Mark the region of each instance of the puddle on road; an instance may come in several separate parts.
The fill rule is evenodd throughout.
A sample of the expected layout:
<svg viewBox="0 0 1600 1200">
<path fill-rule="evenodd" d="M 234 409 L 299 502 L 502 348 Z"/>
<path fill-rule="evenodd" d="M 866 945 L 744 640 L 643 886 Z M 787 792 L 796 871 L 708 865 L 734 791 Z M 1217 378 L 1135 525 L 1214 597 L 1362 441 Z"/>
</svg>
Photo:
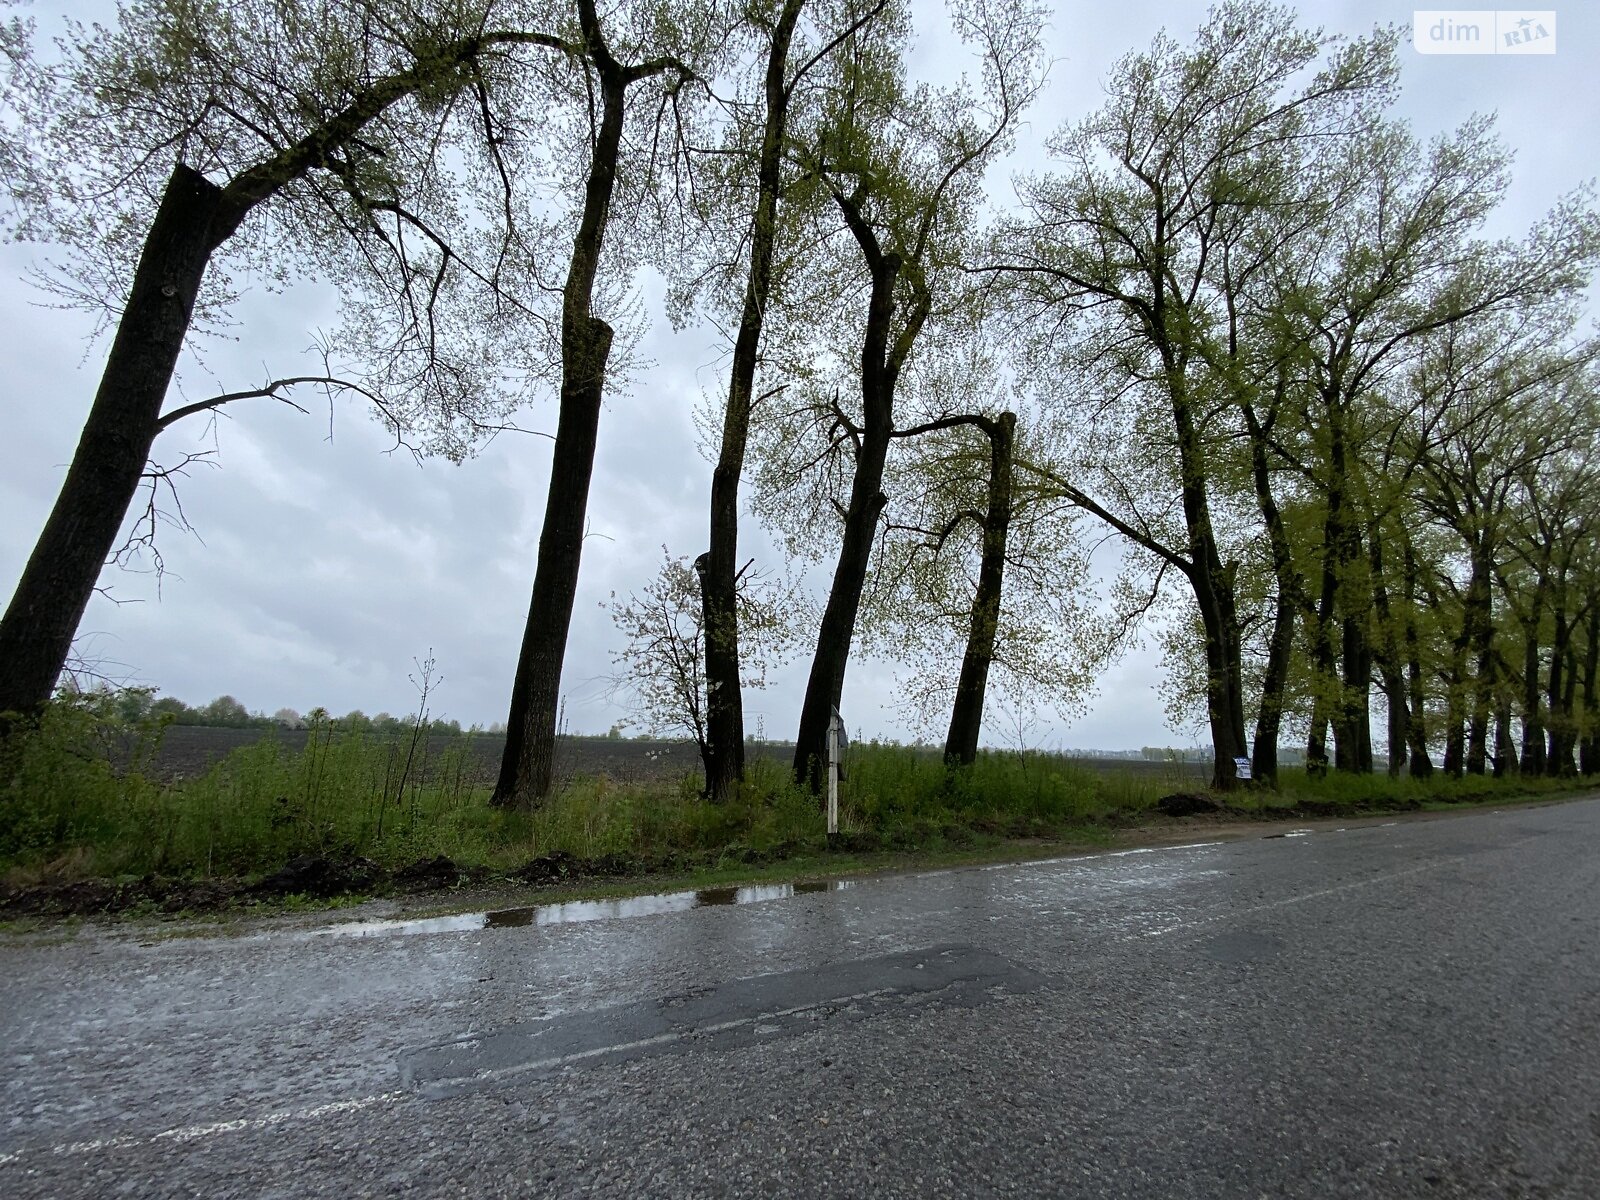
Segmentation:
<svg viewBox="0 0 1600 1200">
<path fill-rule="evenodd" d="M 310 936 L 355 937 L 399 936 L 454 932 L 470 932 L 484 929 L 554 925 L 645 916 L 701 908 L 758 903 L 804 895 L 844 890 L 854 885 L 851 879 L 794 883 L 713 888 L 633 897 L 546 904 L 428 918 L 353 922 L 330 926 L 313 932 Z"/>
</svg>

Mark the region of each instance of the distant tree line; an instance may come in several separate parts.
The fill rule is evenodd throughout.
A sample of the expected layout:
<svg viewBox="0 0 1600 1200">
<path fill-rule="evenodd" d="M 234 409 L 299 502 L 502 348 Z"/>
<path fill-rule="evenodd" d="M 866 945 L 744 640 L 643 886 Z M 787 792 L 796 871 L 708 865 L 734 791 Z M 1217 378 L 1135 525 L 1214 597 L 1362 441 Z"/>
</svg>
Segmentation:
<svg viewBox="0 0 1600 1200">
<path fill-rule="evenodd" d="M 231 695 L 223 695 L 206 704 L 191 706 L 176 697 L 157 696 L 152 689 L 134 687 L 115 690 L 115 716 L 129 723 L 164 719 L 175 725 L 222 728 L 303 729 L 319 725 L 331 725 L 341 730 L 385 734 L 409 733 L 419 725 L 415 714 L 396 716 L 383 712 L 370 716 L 358 709 L 337 717 L 318 707 L 303 715 L 293 708 L 283 707 L 269 715 L 259 711 L 252 712 Z M 424 732 L 440 734 L 459 734 L 464 731 L 458 720 L 441 718 L 423 721 Z"/>
</svg>

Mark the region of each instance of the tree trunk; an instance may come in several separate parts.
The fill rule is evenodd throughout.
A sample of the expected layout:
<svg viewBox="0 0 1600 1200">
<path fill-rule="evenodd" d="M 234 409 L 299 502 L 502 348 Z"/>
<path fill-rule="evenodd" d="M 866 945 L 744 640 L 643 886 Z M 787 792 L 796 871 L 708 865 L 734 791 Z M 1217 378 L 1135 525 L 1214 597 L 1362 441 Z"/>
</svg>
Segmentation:
<svg viewBox="0 0 1600 1200">
<path fill-rule="evenodd" d="M 1512 717 L 1510 703 L 1502 703 L 1496 712 L 1495 723 L 1495 753 L 1493 757 L 1493 777 L 1502 778 L 1518 767 L 1515 741 L 1511 733 Z"/>
<path fill-rule="evenodd" d="M 1408 722 L 1410 773 L 1413 778 L 1423 779 L 1430 778 L 1434 769 L 1427 745 L 1426 702 L 1424 690 L 1424 675 L 1421 662 L 1421 641 L 1414 614 L 1418 596 L 1418 568 L 1411 543 L 1407 538 L 1403 543 L 1403 566 L 1408 604 L 1405 626 L 1410 717 Z"/>
<path fill-rule="evenodd" d="M 1580 769 L 1584 775 L 1591 775 L 1600 770 L 1600 597 L 1590 596 L 1586 626 L 1587 641 L 1584 660 L 1584 703 L 1585 729 L 1580 748 Z"/>
<path fill-rule="evenodd" d="M 1559 754 L 1555 756 L 1558 768 L 1557 773 L 1562 777 L 1569 777 L 1577 773 L 1574 757 L 1577 739 L 1575 710 L 1577 675 L 1577 662 L 1575 652 L 1569 648 L 1566 655 L 1567 668 L 1563 699 L 1564 723 Z"/>
<path fill-rule="evenodd" d="M 861 359 L 863 422 L 839 554 L 802 704 L 793 769 L 795 779 L 815 792 L 821 791 L 826 765 L 826 738 L 832 711 L 840 702 L 846 668 L 878 520 L 887 501 L 881 489 L 893 427 L 893 396 L 903 355 L 891 354 L 889 336 L 894 313 L 894 290 L 904 262 L 897 253 L 881 253 L 874 234 L 842 198 L 839 202 L 866 258 L 872 279 Z M 908 328 L 913 339 L 922 319 L 915 314 Z"/>
<path fill-rule="evenodd" d="M 1379 665 L 1387 712 L 1387 727 L 1386 736 L 1388 764 L 1386 773 L 1392 778 L 1398 778 L 1407 765 L 1410 749 L 1410 720 L 1405 675 L 1396 665 L 1386 661 Z"/>
<path fill-rule="evenodd" d="M 0 624 L 0 710 L 31 719 L 50 698 L 103 565 L 114 552 L 119 531 L 145 470 L 163 403 L 190 324 L 193 306 L 216 243 L 215 223 L 223 192 L 198 172 L 179 163 L 171 174 L 140 257 L 102 377 L 63 486 Z M 0 717 L 0 734 L 10 726 Z"/>
<path fill-rule="evenodd" d="M 1295 604 L 1281 591 L 1281 584 L 1275 603 L 1274 622 L 1269 642 L 1267 662 L 1263 676 L 1252 754 L 1252 779 L 1271 787 L 1277 787 L 1279 771 L 1279 741 L 1284 705 L 1284 693 L 1292 657 L 1295 625 Z"/>
<path fill-rule="evenodd" d="M 1225 580 L 1206 580 L 1202 569 L 1195 572 L 1201 577 L 1194 585 L 1205 634 L 1207 669 L 1207 714 L 1214 750 L 1212 787 L 1222 791 L 1233 788 L 1238 780 L 1237 760 L 1247 756 L 1239 673 L 1235 671 L 1240 649 L 1231 592 Z"/>
<path fill-rule="evenodd" d="M 1573 774 L 1571 729 L 1573 724 L 1569 683 L 1572 673 L 1569 667 L 1572 631 L 1567 610 L 1565 581 L 1561 580 L 1553 590 L 1553 604 L 1555 616 L 1547 694 L 1549 713 L 1548 755 L 1544 765 L 1549 775 L 1558 777 Z"/>
<path fill-rule="evenodd" d="M 1488 748 L 1489 714 L 1488 694 L 1480 687 L 1475 687 L 1473 705 L 1467 727 L 1467 742 L 1465 766 L 1466 774 L 1485 775 L 1489 760 Z"/>
<path fill-rule="evenodd" d="M 1263 674 L 1252 755 L 1252 777 L 1256 781 L 1275 788 L 1278 780 L 1278 745 L 1284 705 L 1284 694 L 1292 660 L 1296 611 L 1303 589 L 1293 565 L 1292 551 L 1280 509 L 1273 494 L 1267 454 L 1267 432 L 1248 403 L 1241 405 L 1251 443 L 1253 481 L 1259 510 L 1268 533 L 1276 584 L 1274 622 L 1268 645 L 1268 655 Z"/>
<path fill-rule="evenodd" d="M 990 441 L 990 472 L 981 559 L 968 636 L 943 755 L 947 764 L 969 765 L 975 761 L 982 723 L 987 677 L 993 657 L 1001 609 L 1007 537 L 1013 508 L 1013 454 L 1016 414 L 1005 411 L 997 420 L 980 423 Z"/>
<path fill-rule="evenodd" d="M 1327 413 L 1329 453 L 1323 536 L 1322 574 L 1312 633 L 1313 715 L 1307 747 L 1307 771 L 1313 775 L 1325 774 L 1328 764 L 1326 731 L 1332 723 L 1339 769 L 1352 770 L 1358 759 L 1354 730 L 1346 726 L 1348 715 L 1347 686 L 1338 674 L 1333 630 L 1339 617 L 1338 597 L 1349 567 L 1359 552 L 1359 534 L 1345 507 L 1348 470 L 1342 411 L 1336 392 L 1323 394 L 1322 401 Z M 1348 635 L 1348 622 L 1342 632 Z"/>
<path fill-rule="evenodd" d="M 1408 661 L 1407 689 L 1410 706 L 1410 714 L 1407 724 L 1409 759 L 1409 773 L 1412 778 L 1423 779 L 1431 778 L 1434 768 L 1427 742 L 1426 700 L 1422 683 L 1423 678 L 1420 662 L 1415 656 Z"/>
<path fill-rule="evenodd" d="M 1237 780 L 1237 760 L 1249 755 L 1244 732 L 1242 685 L 1242 647 L 1230 571 L 1217 562 L 1214 542 L 1205 542 L 1199 550 L 1202 557 L 1191 576 L 1205 631 L 1208 721 L 1214 748 L 1212 787 L 1222 791 L 1233 788 Z"/>
<path fill-rule="evenodd" d="M 1465 772 L 1466 739 L 1465 735 L 1468 682 L 1466 674 L 1464 652 L 1456 651 L 1447 683 L 1445 726 L 1445 749 L 1442 768 L 1447 776 L 1460 779 Z"/>
<path fill-rule="evenodd" d="M 528 808 L 547 796 L 553 782 L 561 674 L 579 573 L 586 509 L 603 395 L 603 375 L 613 332 L 602 320 L 590 318 L 586 340 L 578 334 L 563 338 L 563 385 L 550 484 L 530 606 L 514 678 L 505 748 L 492 804 Z"/>
<path fill-rule="evenodd" d="M 1181 491 L 1189 553 L 1188 577 L 1204 626 L 1207 673 L 1207 712 L 1214 752 L 1212 786 L 1220 791 L 1233 788 L 1237 781 L 1237 759 L 1248 757 L 1244 718 L 1242 671 L 1242 633 L 1239 627 L 1234 586 L 1235 564 L 1222 564 L 1211 516 L 1202 442 L 1183 383 L 1182 369 L 1170 350 L 1163 349 L 1164 363 L 1171 390 L 1171 401 L 1181 476 Z"/>
<path fill-rule="evenodd" d="M 752 222 L 749 270 L 738 332 L 735 341 L 719 456 L 711 484 L 709 546 L 701 573 L 706 695 L 706 793 L 711 802 L 723 803 L 734 795 L 744 773 L 744 738 L 737 603 L 739 489 L 745 462 L 759 352 L 772 275 L 788 95 L 785 79 L 790 43 L 805 0 L 786 0 L 772 33 L 765 80 L 766 118 L 757 171 L 757 197 Z"/>
<path fill-rule="evenodd" d="M 1522 749 L 1519 771 L 1524 776 L 1543 775 L 1545 767 L 1545 733 L 1540 710 L 1540 648 L 1537 632 L 1537 614 L 1533 620 L 1524 623 L 1523 707 L 1522 716 Z M 1535 614 L 1539 611 L 1536 603 Z"/>
<path fill-rule="evenodd" d="M 1335 728 L 1337 769 L 1344 772 L 1367 774 L 1373 769 L 1370 712 L 1370 683 L 1372 671 L 1372 653 L 1366 633 L 1365 617 L 1347 615 L 1342 622 L 1342 662 L 1343 674 Z"/>
<path fill-rule="evenodd" d="M 1394 779 L 1401 774 L 1409 755 L 1409 713 L 1404 672 L 1400 660 L 1394 620 L 1389 599 L 1383 552 L 1384 540 L 1376 523 L 1369 532 L 1368 542 L 1373 591 L 1373 603 L 1380 631 L 1375 655 L 1386 703 L 1388 775 Z"/>
<path fill-rule="evenodd" d="M 1486 550 L 1474 554 L 1466 600 L 1473 631 L 1470 648 L 1476 651 L 1476 674 L 1473 679 L 1472 696 L 1465 764 L 1467 774 L 1485 774 L 1488 756 L 1487 742 L 1490 713 L 1496 690 L 1495 662 L 1492 650 L 1493 631 L 1491 577 L 1492 568 Z"/>
<path fill-rule="evenodd" d="M 1327 733 L 1334 700 L 1329 690 L 1339 687 L 1336 672 L 1336 662 L 1331 633 L 1334 598 L 1334 575 L 1325 567 L 1319 602 L 1311 623 L 1311 661 L 1313 685 L 1312 713 L 1306 748 L 1306 770 L 1313 778 L 1325 775 L 1328 768 Z"/>
<path fill-rule="evenodd" d="M 1461 778 L 1465 771 L 1466 745 L 1465 730 L 1469 684 L 1467 671 L 1468 653 L 1474 638 L 1474 609 L 1469 599 L 1463 606 L 1461 631 L 1451 641 L 1451 652 L 1447 677 L 1446 712 L 1446 738 L 1443 772 L 1453 778 Z"/>
<path fill-rule="evenodd" d="M 1549 565 L 1551 548 L 1546 546 L 1540 563 L 1535 566 L 1532 593 L 1526 597 L 1527 607 L 1525 611 L 1518 612 L 1517 590 L 1504 574 L 1500 575 L 1501 588 L 1506 598 L 1508 610 L 1517 616 L 1523 636 L 1522 693 L 1520 699 L 1521 737 L 1519 773 L 1524 776 L 1538 776 L 1544 774 L 1546 757 L 1544 714 L 1541 710 L 1540 683 L 1541 646 L 1538 634 L 1550 590 Z"/>
<path fill-rule="evenodd" d="M 1455 778 L 1461 778 L 1464 772 L 1463 766 L 1465 753 L 1465 717 L 1460 704 L 1453 693 L 1448 703 L 1446 723 L 1446 742 L 1442 769 L 1446 775 Z"/>
<path fill-rule="evenodd" d="M 626 75 L 601 44 L 591 9 L 583 25 L 599 73 L 602 114 L 592 153 L 583 206 L 563 297 L 561 402 L 548 496 L 529 613 L 517 663 L 500 772 L 491 803 L 501 807 L 531 807 L 549 794 L 553 779 L 561 675 L 578 580 L 585 521 L 612 329 L 591 313 L 593 293 L 615 179 L 623 122 Z"/>
<path fill-rule="evenodd" d="M 1313 686 L 1313 705 L 1306 752 L 1306 771 L 1313 777 L 1325 775 L 1328 768 L 1327 731 L 1343 687 L 1338 678 L 1332 633 L 1338 578 L 1332 547 L 1342 528 L 1341 519 L 1337 516 L 1339 499 L 1336 489 L 1330 491 L 1329 512 L 1324 528 L 1324 558 L 1317 606 L 1311 620 L 1310 655 Z"/>
<path fill-rule="evenodd" d="M 1242 651 L 1231 578 L 1223 577 L 1200 584 L 1202 620 L 1205 628 L 1208 677 L 1208 717 L 1214 748 L 1212 787 L 1222 791 L 1234 788 L 1238 777 L 1237 760 L 1249 756 L 1244 731 L 1242 684 Z"/>
</svg>

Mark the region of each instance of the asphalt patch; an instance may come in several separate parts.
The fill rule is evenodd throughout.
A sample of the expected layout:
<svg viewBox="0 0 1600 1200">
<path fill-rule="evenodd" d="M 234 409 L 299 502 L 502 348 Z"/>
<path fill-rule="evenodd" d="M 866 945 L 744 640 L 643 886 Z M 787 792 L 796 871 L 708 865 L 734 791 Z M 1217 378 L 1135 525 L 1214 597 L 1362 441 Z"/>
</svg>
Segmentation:
<svg viewBox="0 0 1600 1200">
<path fill-rule="evenodd" d="M 1271 935 L 1241 930 L 1218 935 L 1207 940 L 1202 944 L 1202 952 L 1215 961 L 1227 964 L 1248 964 L 1276 957 L 1286 948 L 1282 939 Z"/>
<path fill-rule="evenodd" d="M 726 1050 L 802 1033 L 830 1020 L 860 1020 L 925 1004 L 973 1008 L 1004 995 L 1030 993 L 1048 985 L 1052 978 L 973 945 L 941 945 L 925 949 L 730 981 L 648 1001 L 547 1019 L 405 1052 L 398 1062 L 403 1082 L 434 1099 L 559 1070 L 690 1051 Z"/>
</svg>

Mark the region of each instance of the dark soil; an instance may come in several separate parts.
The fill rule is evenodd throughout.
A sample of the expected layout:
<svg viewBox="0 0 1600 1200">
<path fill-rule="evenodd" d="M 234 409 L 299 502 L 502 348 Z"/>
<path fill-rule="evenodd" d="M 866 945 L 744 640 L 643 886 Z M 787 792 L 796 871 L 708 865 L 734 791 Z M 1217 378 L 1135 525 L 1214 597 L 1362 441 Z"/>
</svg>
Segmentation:
<svg viewBox="0 0 1600 1200">
<path fill-rule="evenodd" d="M 390 880 L 398 890 L 413 892 L 445 890 L 475 882 L 487 873 L 480 868 L 464 867 L 445 856 L 441 855 L 433 858 L 419 860 L 393 873 Z"/>
<path fill-rule="evenodd" d="M 386 880 L 388 873 L 376 863 L 365 858 L 331 859 L 319 856 L 299 856 L 292 859 L 283 867 L 264 878 L 250 890 L 255 894 L 274 897 L 293 895 L 324 898 L 365 891 Z"/>
<path fill-rule="evenodd" d="M 1168 795 L 1158 799 L 1156 807 L 1167 816 L 1178 818 L 1223 811 L 1223 806 L 1204 794 L 1179 792 Z"/>
<path fill-rule="evenodd" d="M 277 901 L 293 896 L 325 900 L 341 897 L 443 891 L 482 884 L 494 876 L 486 867 L 458 864 L 444 856 L 419 860 L 394 871 L 361 857 L 334 858 L 301 855 L 260 880 L 226 877 L 195 881 L 153 875 L 131 880 L 91 880 L 31 885 L 0 893 L 0 915 L 88 916 L 135 912 L 206 912 Z M 646 862 L 615 855 L 584 861 L 560 852 L 532 860 L 509 876 L 510 880 L 544 886 L 639 875 L 678 866 L 677 862 Z"/>
<path fill-rule="evenodd" d="M 605 776 L 626 783 L 674 780 L 698 769 L 698 756 L 692 743 L 649 740 L 561 737 L 557 744 L 557 775 L 564 778 Z M 234 751 L 268 738 L 276 739 L 286 752 L 299 753 L 307 746 L 309 731 L 254 728 L 219 728 L 177 725 L 168 727 L 146 773 L 159 780 L 170 781 L 197 776 Z M 465 778 L 473 784 L 493 785 L 505 744 L 504 735 L 482 733 L 473 735 L 429 734 L 418 747 L 417 760 L 426 766 L 437 764 L 445 752 L 463 743 L 467 746 Z M 405 743 L 396 734 L 395 745 L 403 751 Z"/>
<path fill-rule="evenodd" d="M 691 742 L 566 736 L 557 739 L 557 775 L 562 778 L 605 776 L 622 784 L 673 781 L 700 770 L 697 752 Z M 307 730 L 243 729 L 174 725 L 167 729 L 147 772 L 156 779 L 167 781 L 198 776 L 232 751 L 274 737 L 287 752 L 298 753 L 304 749 L 310 736 Z M 417 752 L 420 762 L 436 765 L 445 751 L 465 741 L 467 747 L 466 779 L 475 784 L 493 785 L 505 743 L 504 734 L 479 733 L 468 735 L 430 734 Z M 1079 760 L 1085 767 L 1105 773 L 1192 777 L 1198 782 L 1209 776 L 1209 764 L 1130 759 L 1085 757 Z M 751 743 L 749 753 L 787 763 L 793 755 L 793 746 L 782 743 Z"/>
<path fill-rule="evenodd" d="M 536 886 L 549 886 L 582 880 L 626 877 L 646 871 L 673 868 L 685 865 L 686 860 L 677 855 L 656 858 L 646 861 L 619 854 L 610 854 L 591 859 L 579 859 L 563 850 L 531 859 L 508 876 L 511 880 Z M 719 856 L 707 856 L 709 860 Z"/>
<path fill-rule="evenodd" d="M 0 896 L 0 913 L 7 915 L 84 916 L 139 911 L 168 913 L 214 911 L 251 899 L 253 888 L 247 881 L 227 878 L 194 881 L 152 876 L 130 881 L 85 880 L 62 884 L 43 884 L 17 889 Z"/>
</svg>

